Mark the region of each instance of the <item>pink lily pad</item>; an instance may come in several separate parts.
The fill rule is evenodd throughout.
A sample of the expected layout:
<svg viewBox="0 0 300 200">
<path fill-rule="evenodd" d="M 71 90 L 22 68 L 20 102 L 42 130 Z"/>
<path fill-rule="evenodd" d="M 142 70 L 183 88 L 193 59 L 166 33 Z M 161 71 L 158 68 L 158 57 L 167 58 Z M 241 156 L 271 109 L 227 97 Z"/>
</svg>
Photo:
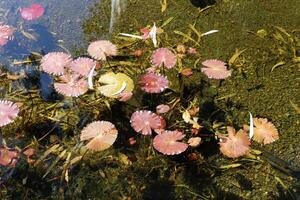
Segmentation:
<svg viewBox="0 0 300 200">
<path fill-rule="evenodd" d="M 37 3 L 35 3 L 33 4 L 28 7 L 20 8 L 20 13 L 22 18 L 26 20 L 33 20 L 37 19 L 43 15 L 45 11 L 45 10 L 43 6 Z"/>
</svg>

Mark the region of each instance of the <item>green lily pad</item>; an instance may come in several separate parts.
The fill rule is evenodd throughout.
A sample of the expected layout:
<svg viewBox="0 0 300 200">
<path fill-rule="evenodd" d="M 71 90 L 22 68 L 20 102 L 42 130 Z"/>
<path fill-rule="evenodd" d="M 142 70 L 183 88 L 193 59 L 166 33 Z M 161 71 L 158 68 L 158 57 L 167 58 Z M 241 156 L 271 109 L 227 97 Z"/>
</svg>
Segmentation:
<svg viewBox="0 0 300 200">
<path fill-rule="evenodd" d="M 107 72 L 107 73 L 101 76 L 98 81 L 99 81 L 100 84 L 104 84 L 102 86 L 98 87 L 99 91 L 105 96 L 113 98 L 117 98 L 123 92 L 132 92 L 134 88 L 134 84 L 132 79 L 130 77 L 123 73 L 119 73 L 115 74 L 114 72 Z"/>
</svg>

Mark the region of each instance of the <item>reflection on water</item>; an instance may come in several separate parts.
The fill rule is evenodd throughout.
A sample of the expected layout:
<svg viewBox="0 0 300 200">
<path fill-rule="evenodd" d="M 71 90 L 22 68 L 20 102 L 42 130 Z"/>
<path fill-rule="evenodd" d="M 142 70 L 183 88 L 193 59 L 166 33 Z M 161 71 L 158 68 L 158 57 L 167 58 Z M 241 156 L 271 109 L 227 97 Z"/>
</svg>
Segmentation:
<svg viewBox="0 0 300 200">
<path fill-rule="evenodd" d="M 116 21 L 119 16 L 120 18 L 121 12 L 124 12 L 126 5 L 126 0 L 111 0 L 111 14 L 109 28 L 109 33 L 112 33 L 114 24 Z"/>
<path fill-rule="evenodd" d="M 49 0 L 45 1 L 39 0 L 34 1 L 34 3 L 40 3 L 45 9 L 45 14 L 37 20 L 27 21 L 21 18 L 19 11 L 19 7 L 26 7 L 32 4 L 33 2 L 28 0 L 24 1 L 14 0 L 0 0 L 0 21 L 15 28 L 14 36 L 13 40 L 9 41 L 6 46 L 0 47 L 0 63 L 7 65 L 9 65 L 13 59 L 20 60 L 32 52 L 64 51 L 64 47 L 70 50 L 76 46 L 85 45 L 82 35 L 81 27 L 83 19 L 89 14 L 89 6 L 96 1 L 84 0 Z M 26 33 L 31 34 L 36 39 L 26 37 Z"/>
<path fill-rule="evenodd" d="M 13 65 L 13 61 L 22 61 L 32 53 L 42 54 L 42 55 L 52 51 L 71 51 L 75 48 L 83 47 L 87 44 L 82 35 L 82 23 L 85 17 L 89 16 L 89 7 L 96 1 L 86 0 L 46 0 L 48 1 L 37 0 L 33 2 L 28 0 L 24 1 L 14 0 L 0 0 L 0 22 L 9 25 L 15 29 L 12 39 L 5 45 L 0 47 L 0 66 L 3 66 L 2 70 L 5 69 L 11 72 L 17 72 L 27 78 L 15 87 L 30 88 L 40 87 L 42 97 L 46 100 L 51 99 L 51 94 L 53 94 L 52 79 L 48 74 L 41 73 L 36 70 L 36 63 L 21 65 Z M 32 5 L 32 3 L 39 3 L 45 9 L 45 13 L 40 18 L 31 21 L 25 20 L 21 17 L 19 9 Z"/>
</svg>

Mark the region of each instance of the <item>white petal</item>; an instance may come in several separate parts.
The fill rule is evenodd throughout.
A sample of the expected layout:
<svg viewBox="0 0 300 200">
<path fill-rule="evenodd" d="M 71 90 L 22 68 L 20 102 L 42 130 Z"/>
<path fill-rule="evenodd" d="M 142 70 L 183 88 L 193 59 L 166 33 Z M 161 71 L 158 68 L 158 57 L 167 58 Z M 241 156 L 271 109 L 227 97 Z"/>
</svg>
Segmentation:
<svg viewBox="0 0 300 200">
<path fill-rule="evenodd" d="M 122 82 L 122 87 L 120 88 L 121 89 L 116 92 L 112 94 L 112 96 L 122 93 L 124 89 L 125 89 L 127 85 L 125 81 Z"/>
<path fill-rule="evenodd" d="M 142 39 L 142 36 L 130 34 L 124 33 L 120 33 L 120 35 L 133 38 Z"/>
<path fill-rule="evenodd" d="M 189 123 L 191 119 L 191 117 L 188 111 L 186 110 L 182 115 L 183 120 L 187 123 Z"/>
<path fill-rule="evenodd" d="M 96 65 L 96 63 L 90 71 L 88 75 L 88 83 L 89 89 L 93 89 L 93 78 L 94 72 Z"/>
<path fill-rule="evenodd" d="M 149 33 L 150 36 L 154 45 L 154 47 L 157 47 L 157 39 L 156 38 L 157 28 L 155 24 L 155 22 Z"/>
<path fill-rule="evenodd" d="M 250 120 L 249 135 L 250 140 L 253 136 L 254 134 L 254 127 L 252 114 L 249 112 L 250 116 Z"/>
<path fill-rule="evenodd" d="M 207 32 L 206 32 L 200 35 L 203 36 L 215 33 L 219 31 L 220 30 L 211 30 Z"/>
</svg>

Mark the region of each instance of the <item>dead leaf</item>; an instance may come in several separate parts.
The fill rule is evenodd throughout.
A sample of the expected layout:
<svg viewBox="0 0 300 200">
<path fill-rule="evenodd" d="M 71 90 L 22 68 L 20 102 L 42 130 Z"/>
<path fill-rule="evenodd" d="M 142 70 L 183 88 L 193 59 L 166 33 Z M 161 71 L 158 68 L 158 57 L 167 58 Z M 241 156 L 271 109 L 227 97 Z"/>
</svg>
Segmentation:
<svg viewBox="0 0 300 200">
<path fill-rule="evenodd" d="M 276 68 L 285 64 L 285 62 L 283 61 L 281 61 L 277 63 L 271 68 L 271 72 Z"/>
<path fill-rule="evenodd" d="M 167 0 L 161 0 L 161 12 L 164 12 L 166 10 L 167 6 Z"/>
<path fill-rule="evenodd" d="M 237 58 L 245 51 L 247 50 L 245 49 L 241 50 L 241 51 L 238 49 L 237 48 L 233 56 L 229 59 L 228 63 L 230 67 L 234 64 Z"/>
<path fill-rule="evenodd" d="M 21 30 L 21 33 L 27 38 L 31 40 L 37 41 L 36 35 L 35 37 L 34 35 L 23 30 Z"/>
</svg>

